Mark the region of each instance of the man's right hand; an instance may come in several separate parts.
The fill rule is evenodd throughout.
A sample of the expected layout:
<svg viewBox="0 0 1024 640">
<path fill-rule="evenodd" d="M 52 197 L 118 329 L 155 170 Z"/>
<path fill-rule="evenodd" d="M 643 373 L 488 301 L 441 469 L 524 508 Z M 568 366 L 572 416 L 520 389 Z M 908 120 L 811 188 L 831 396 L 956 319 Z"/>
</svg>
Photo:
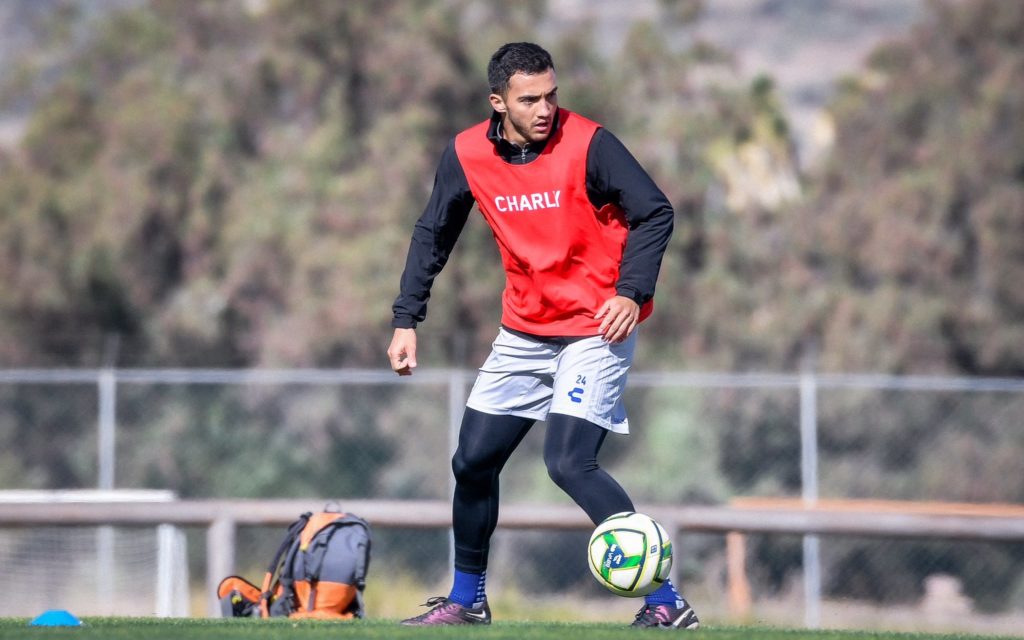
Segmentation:
<svg viewBox="0 0 1024 640">
<path fill-rule="evenodd" d="M 400 376 L 412 375 L 413 369 L 417 366 L 416 359 L 416 334 L 414 328 L 396 328 L 390 345 L 387 352 L 392 369 Z"/>
</svg>

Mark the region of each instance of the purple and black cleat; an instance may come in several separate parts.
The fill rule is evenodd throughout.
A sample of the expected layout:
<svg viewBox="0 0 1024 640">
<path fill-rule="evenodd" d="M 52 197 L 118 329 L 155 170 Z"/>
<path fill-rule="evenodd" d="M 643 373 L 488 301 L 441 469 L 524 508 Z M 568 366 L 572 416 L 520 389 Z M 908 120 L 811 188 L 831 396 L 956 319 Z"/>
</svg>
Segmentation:
<svg viewBox="0 0 1024 640">
<path fill-rule="evenodd" d="M 645 604 L 636 615 L 635 621 L 630 626 L 641 628 L 677 629 L 695 630 L 700 627 L 698 619 L 690 605 L 684 601 L 679 609 L 663 604 L 655 605 Z"/>
<path fill-rule="evenodd" d="M 486 601 L 480 608 L 467 608 L 444 597 L 430 597 L 423 606 L 432 607 L 428 612 L 402 621 L 401 625 L 410 626 L 459 625 L 466 624 L 480 624 L 489 625 L 491 621 L 491 614 Z"/>
</svg>

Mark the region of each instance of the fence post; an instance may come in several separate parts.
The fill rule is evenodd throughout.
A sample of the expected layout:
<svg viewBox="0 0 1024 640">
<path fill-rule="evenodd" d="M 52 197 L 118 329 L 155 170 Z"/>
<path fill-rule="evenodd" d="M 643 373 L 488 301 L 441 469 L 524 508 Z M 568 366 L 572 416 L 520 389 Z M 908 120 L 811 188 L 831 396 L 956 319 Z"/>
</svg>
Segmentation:
<svg viewBox="0 0 1024 640">
<path fill-rule="evenodd" d="M 207 575 L 206 579 L 207 597 L 207 617 L 221 617 L 220 604 L 216 591 L 221 580 L 234 572 L 236 524 L 232 518 L 221 516 L 212 522 L 207 531 Z"/>
<path fill-rule="evenodd" d="M 113 489 L 115 482 L 116 448 L 116 376 L 113 368 L 105 368 L 100 371 L 97 379 L 99 412 L 98 417 L 98 489 Z"/>
<path fill-rule="evenodd" d="M 749 623 L 752 602 L 749 582 L 746 572 L 746 535 L 738 531 L 730 531 L 726 535 L 727 579 L 729 612 L 733 622 Z"/>
<path fill-rule="evenodd" d="M 817 379 L 812 370 L 806 367 L 800 378 L 800 423 L 801 445 L 801 475 L 802 495 L 804 507 L 814 505 L 818 498 L 817 394 Z M 820 627 L 821 579 L 820 554 L 820 542 L 817 535 L 811 534 L 803 536 L 804 593 L 805 599 L 805 627 L 814 629 Z"/>
<path fill-rule="evenodd" d="M 458 445 L 458 439 L 463 415 L 467 398 L 465 389 L 464 376 L 462 369 L 452 369 L 449 374 L 448 387 L 448 430 L 449 456 L 453 455 Z M 455 554 L 453 529 L 449 529 L 449 566 L 454 567 Z M 448 471 L 449 483 L 448 499 L 450 503 L 454 498 L 455 480 L 452 474 Z"/>
<path fill-rule="evenodd" d="M 457 447 L 460 428 L 467 398 L 465 387 L 463 370 L 454 369 L 449 372 L 448 389 L 448 431 L 449 455 L 453 454 Z M 449 498 L 454 494 L 454 478 L 449 475 Z"/>
<path fill-rule="evenodd" d="M 116 435 L 116 378 L 112 368 L 107 367 L 100 371 L 97 378 L 98 400 L 97 487 L 102 490 L 113 490 L 115 481 Z M 97 529 L 97 557 L 96 588 L 101 600 L 108 603 L 113 601 L 113 576 L 115 545 L 113 527 L 105 526 Z"/>
<path fill-rule="evenodd" d="M 174 586 L 173 575 L 174 551 L 177 531 L 175 526 L 170 524 L 162 524 L 157 526 L 157 579 L 155 617 L 170 617 L 174 614 L 173 607 Z"/>
</svg>

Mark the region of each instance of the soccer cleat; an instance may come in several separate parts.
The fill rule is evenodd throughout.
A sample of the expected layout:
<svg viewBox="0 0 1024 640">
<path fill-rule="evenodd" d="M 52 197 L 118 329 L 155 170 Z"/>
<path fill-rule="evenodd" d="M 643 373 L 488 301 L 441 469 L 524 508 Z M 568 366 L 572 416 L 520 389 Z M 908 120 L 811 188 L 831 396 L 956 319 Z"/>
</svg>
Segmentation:
<svg viewBox="0 0 1024 640">
<path fill-rule="evenodd" d="M 468 608 L 450 600 L 446 597 L 432 597 L 422 606 L 433 607 L 429 612 L 401 621 L 401 625 L 410 626 L 457 625 L 464 624 L 483 624 L 487 625 L 491 623 L 491 614 L 486 601 L 480 608 Z"/>
<path fill-rule="evenodd" d="M 655 605 L 645 604 L 636 615 L 635 619 L 631 626 L 641 628 L 678 629 L 694 630 L 699 628 L 699 621 L 693 609 L 684 600 L 682 608 L 676 608 L 661 604 Z"/>
</svg>

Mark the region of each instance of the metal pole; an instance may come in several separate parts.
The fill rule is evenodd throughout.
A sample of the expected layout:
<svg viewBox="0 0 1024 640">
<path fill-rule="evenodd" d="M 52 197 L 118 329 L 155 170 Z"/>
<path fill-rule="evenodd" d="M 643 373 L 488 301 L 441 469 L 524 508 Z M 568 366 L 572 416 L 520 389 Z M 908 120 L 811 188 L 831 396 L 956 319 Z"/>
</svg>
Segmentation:
<svg viewBox="0 0 1024 640">
<path fill-rule="evenodd" d="M 98 488 L 102 490 L 113 490 L 115 477 L 116 379 L 113 369 L 105 368 L 98 373 L 98 402 L 99 406 L 98 425 Z M 104 526 L 97 529 L 97 560 L 96 587 L 100 602 L 113 603 L 114 581 L 114 561 L 115 535 L 113 527 Z M 107 615 L 115 613 L 112 608 L 108 608 Z"/>
<path fill-rule="evenodd" d="M 206 577 L 207 593 L 207 617 L 221 617 L 220 602 L 216 592 L 220 581 L 234 573 L 235 561 L 236 529 L 236 522 L 229 516 L 223 516 L 214 520 L 207 530 L 206 536 L 207 548 L 207 573 Z"/>
<path fill-rule="evenodd" d="M 454 368 L 450 373 L 448 383 L 448 428 L 449 458 L 457 449 L 461 424 L 467 398 L 465 388 L 463 371 Z M 449 529 L 449 566 L 454 568 L 455 548 L 453 529 Z M 449 503 L 453 502 L 455 487 L 455 478 L 449 470 L 449 489 L 448 493 Z"/>
<path fill-rule="evenodd" d="M 449 455 L 453 455 L 457 448 L 461 424 L 467 398 L 464 381 L 464 373 L 460 370 L 454 370 L 450 372 L 448 383 L 448 431 Z M 449 473 L 449 498 L 454 495 L 455 482 L 453 476 Z"/>
<path fill-rule="evenodd" d="M 176 528 L 170 524 L 162 524 L 157 526 L 157 575 L 155 613 L 156 617 L 169 617 L 173 616 L 174 594 L 174 584 L 173 577 L 174 569 Z"/>
<path fill-rule="evenodd" d="M 96 529 L 96 592 L 98 601 L 101 605 L 102 615 L 113 615 L 117 614 L 114 595 L 115 587 L 115 530 L 113 526 L 101 526 Z"/>
<path fill-rule="evenodd" d="M 98 377 L 99 412 L 98 421 L 98 489 L 114 489 L 115 479 L 116 449 L 116 376 L 113 368 L 107 368 L 100 371 Z"/>
<path fill-rule="evenodd" d="M 800 378 L 800 412 L 802 497 L 805 506 L 812 506 L 818 501 L 818 476 L 817 409 L 816 405 L 817 381 L 813 372 L 805 371 Z M 803 542 L 804 586 L 805 606 L 805 627 L 810 628 L 818 628 L 820 623 L 821 585 L 820 544 L 818 535 L 804 535 Z"/>
</svg>

